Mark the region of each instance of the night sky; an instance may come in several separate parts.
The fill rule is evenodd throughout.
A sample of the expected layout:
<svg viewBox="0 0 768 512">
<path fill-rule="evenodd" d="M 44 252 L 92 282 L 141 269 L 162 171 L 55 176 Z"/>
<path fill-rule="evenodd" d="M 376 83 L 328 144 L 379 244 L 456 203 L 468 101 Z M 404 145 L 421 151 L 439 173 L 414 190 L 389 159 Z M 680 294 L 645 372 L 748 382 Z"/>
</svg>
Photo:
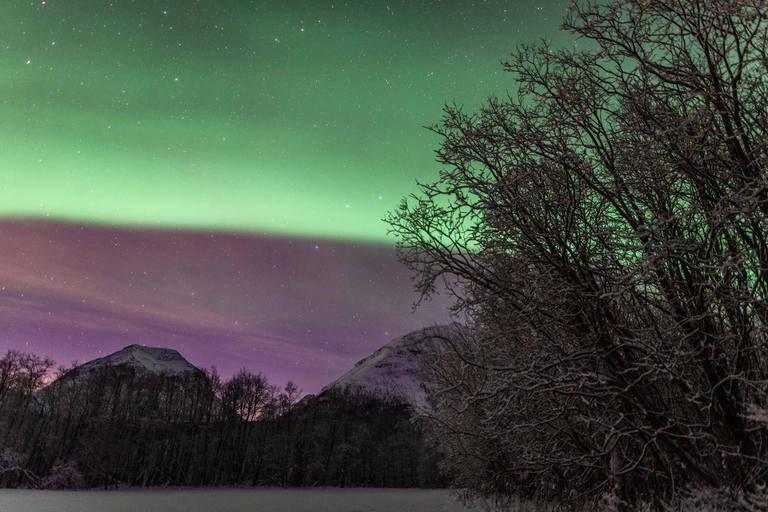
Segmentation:
<svg viewBox="0 0 768 512">
<path fill-rule="evenodd" d="M 550 39 L 562 45 L 559 24 L 567 9 L 566 1 L 307 1 L 3 0 L 0 22 L 0 216 L 0 310 L 0 349 L 21 348 L 65 362 L 93 358 L 135 342 L 176 348 L 197 366 L 218 365 L 225 375 L 244 365 L 279 384 L 293 378 L 306 392 L 314 392 L 387 341 L 423 325 L 447 321 L 446 298 L 439 298 L 411 315 L 410 306 L 415 299 L 407 271 L 398 265 L 382 218 L 420 181 L 434 180 L 439 170 L 433 156 L 440 140 L 422 127 L 439 121 L 444 103 L 453 101 L 475 110 L 491 94 L 503 95 L 514 88 L 513 78 L 502 73 L 500 63 L 518 43 Z"/>
</svg>

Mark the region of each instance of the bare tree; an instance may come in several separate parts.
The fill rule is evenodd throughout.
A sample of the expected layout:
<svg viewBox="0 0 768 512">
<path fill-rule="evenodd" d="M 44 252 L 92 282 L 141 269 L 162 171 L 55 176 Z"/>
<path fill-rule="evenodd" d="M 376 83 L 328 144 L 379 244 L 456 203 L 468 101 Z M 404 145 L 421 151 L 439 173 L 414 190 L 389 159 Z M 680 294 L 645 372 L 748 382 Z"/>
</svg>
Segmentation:
<svg viewBox="0 0 768 512">
<path fill-rule="evenodd" d="M 521 47 L 503 67 L 517 78 L 517 96 L 491 99 L 474 115 L 448 105 L 443 121 L 431 129 L 444 138 L 437 159 L 445 166 L 437 183 L 425 184 L 386 219 L 399 239 L 399 259 L 416 272 L 416 288 L 427 297 L 441 278 L 456 297 L 456 312 L 469 318 L 475 334 L 450 341 L 451 351 L 435 353 L 428 370 L 440 386 L 432 425 L 458 483 L 481 495 L 500 498 L 523 491 L 544 499 L 577 502 L 611 492 L 622 502 L 670 502 L 686 484 L 752 491 L 766 482 L 766 425 L 749 419 L 752 409 L 765 409 L 768 369 L 766 326 L 768 319 L 768 183 L 766 145 L 768 141 L 768 2 L 761 0 L 613 0 L 574 3 L 563 27 L 586 41 L 588 50 L 568 51 L 541 46 Z"/>
</svg>

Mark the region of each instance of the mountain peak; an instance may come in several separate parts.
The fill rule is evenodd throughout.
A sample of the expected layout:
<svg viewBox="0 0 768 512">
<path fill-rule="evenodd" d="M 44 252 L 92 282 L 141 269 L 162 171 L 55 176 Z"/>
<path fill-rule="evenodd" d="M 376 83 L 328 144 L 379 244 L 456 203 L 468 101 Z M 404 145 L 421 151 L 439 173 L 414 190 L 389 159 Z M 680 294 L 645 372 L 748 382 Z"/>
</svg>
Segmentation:
<svg viewBox="0 0 768 512">
<path fill-rule="evenodd" d="M 118 351 L 104 357 L 90 361 L 74 369 L 75 375 L 79 375 L 93 371 L 100 368 L 113 367 L 123 367 L 130 368 L 137 372 L 164 373 L 175 375 L 181 375 L 191 372 L 199 372 L 200 370 L 187 361 L 177 350 L 168 348 L 152 347 L 136 344 L 131 344 Z"/>
<path fill-rule="evenodd" d="M 392 340 L 369 356 L 356 363 L 353 368 L 338 379 L 325 386 L 317 396 L 333 391 L 350 391 L 385 399 L 398 399 L 418 408 L 426 408 L 428 390 L 421 376 L 420 366 L 423 353 L 434 343 L 440 343 L 441 337 L 450 339 L 468 330 L 462 323 L 455 322 L 446 325 L 432 326 L 421 329 Z"/>
</svg>

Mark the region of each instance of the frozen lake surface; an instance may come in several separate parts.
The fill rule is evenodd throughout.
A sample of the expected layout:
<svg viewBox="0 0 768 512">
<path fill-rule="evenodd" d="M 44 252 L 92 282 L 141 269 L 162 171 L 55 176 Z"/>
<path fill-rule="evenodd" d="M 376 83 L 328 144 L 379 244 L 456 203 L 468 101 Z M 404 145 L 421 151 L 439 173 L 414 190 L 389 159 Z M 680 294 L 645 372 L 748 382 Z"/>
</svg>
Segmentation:
<svg viewBox="0 0 768 512">
<path fill-rule="evenodd" d="M 440 512 L 465 512 L 471 510 L 452 500 L 447 490 L 397 489 L 339 489 L 333 488 L 311 489 L 285 489 L 255 488 L 251 489 L 178 489 L 150 490 L 136 489 L 120 491 L 105 490 L 73 491 L 0 490 L 0 512 L 405 512 L 409 511 Z"/>
</svg>

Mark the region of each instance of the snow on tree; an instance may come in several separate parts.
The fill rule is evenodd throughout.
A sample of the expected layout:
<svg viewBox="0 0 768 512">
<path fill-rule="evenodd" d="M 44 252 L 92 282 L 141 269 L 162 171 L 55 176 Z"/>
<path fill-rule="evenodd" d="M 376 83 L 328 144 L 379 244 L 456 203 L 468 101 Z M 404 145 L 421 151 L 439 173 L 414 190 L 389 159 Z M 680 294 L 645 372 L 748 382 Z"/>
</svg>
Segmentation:
<svg viewBox="0 0 768 512">
<path fill-rule="evenodd" d="M 563 503 L 596 503 L 605 492 L 625 503 L 672 503 L 688 485 L 753 493 L 766 483 L 766 424 L 749 418 L 753 409 L 766 407 L 768 292 L 768 4 L 765 0 L 611 0 L 604 2 L 577 1 L 563 27 L 581 38 L 580 50 L 555 49 L 545 45 L 520 47 L 504 66 L 517 79 L 517 95 L 490 99 L 476 115 L 448 105 L 443 121 L 432 128 L 443 140 L 437 159 L 445 166 L 437 182 L 424 185 L 387 219 L 398 238 L 400 260 L 416 272 L 416 288 L 427 297 L 441 278 L 456 297 L 456 313 L 467 318 L 475 334 L 454 342 L 447 354 L 436 354 L 429 367 L 438 386 L 434 439 L 442 446 L 456 484 L 497 500 L 516 493 Z"/>
</svg>

